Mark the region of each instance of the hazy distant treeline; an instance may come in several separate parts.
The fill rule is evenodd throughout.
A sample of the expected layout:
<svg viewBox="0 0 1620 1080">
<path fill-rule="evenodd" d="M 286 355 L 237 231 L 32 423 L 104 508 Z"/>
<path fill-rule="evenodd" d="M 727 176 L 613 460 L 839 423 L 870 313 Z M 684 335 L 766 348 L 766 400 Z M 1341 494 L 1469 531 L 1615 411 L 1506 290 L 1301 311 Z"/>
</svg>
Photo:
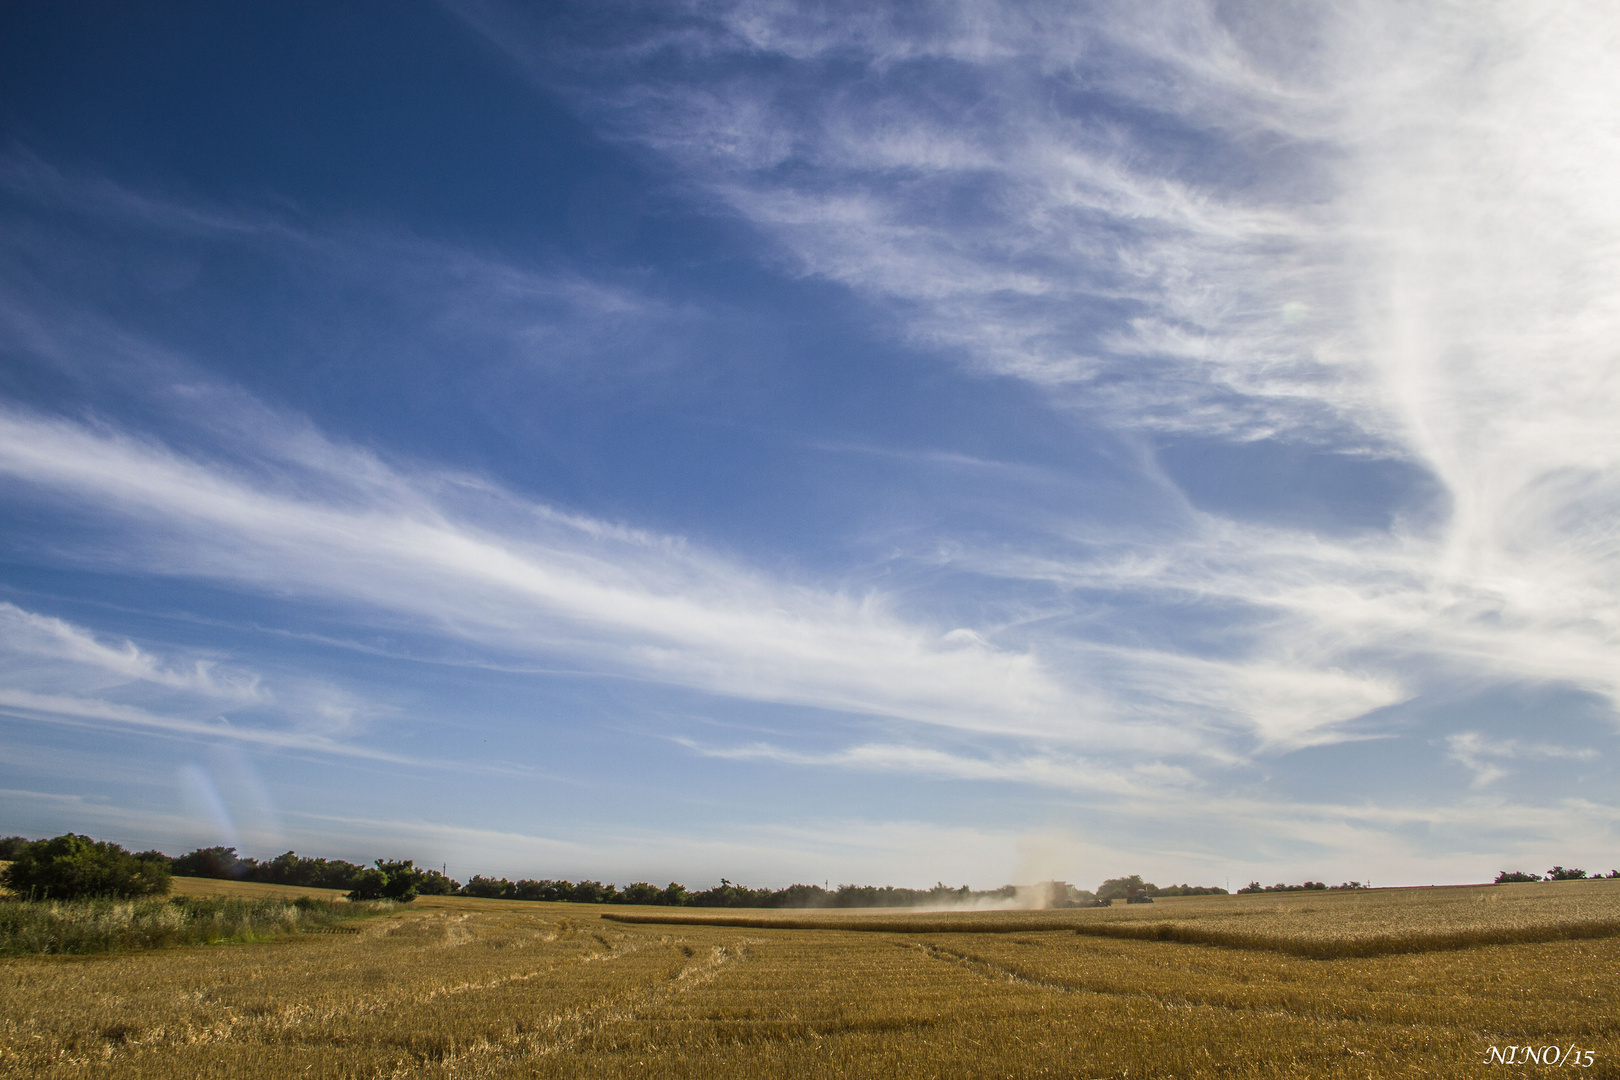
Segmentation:
<svg viewBox="0 0 1620 1080">
<path fill-rule="evenodd" d="M 706 907 L 896 907 L 1012 901 L 1019 893 L 1011 884 L 991 891 L 938 884 L 930 889 L 844 885 L 833 888 L 798 883 L 781 889 L 749 888 L 724 879 L 714 888 L 695 891 L 673 882 L 661 888 L 643 881 L 621 887 L 597 881 L 510 879 L 475 876 L 464 885 L 436 870 L 418 868 L 412 860 L 378 861 L 369 867 L 338 859 L 303 857 L 291 851 L 265 861 L 239 855 L 234 847 L 213 846 L 171 857 L 152 850 L 136 857 L 146 863 L 161 863 L 173 875 L 345 890 L 360 899 L 387 898 L 406 901 L 417 895 L 460 895 L 512 900 Z M 1047 900 L 1060 906 L 1094 902 L 1094 894 L 1059 883 L 1050 883 L 1055 891 Z M 27 837 L 0 838 L 0 860 L 12 860 L 31 846 Z M 94 847 L 128 855 L 115 845 L 101 843 Z"/>
<path fill-rule="evenodd" d="M 381 870 L 407 868 L 415 880 L 414 893 L 418 895 L 454 895 L 460 892 L 460 884 L 436 870 L 418 868 L 410 861 L 388 863 L 380 860 L 373 866 L 360 865 L 336 859 L 302 857 L 291 851 L 262 862 L 249 857 L 239 856 L 233 847 L 215 847 L 198 849 L 169 861 L 173 875 L 251 881 L 292 886 L 352 890 L 364 884 Z"/>
<path fill-rule="evenodd" d="M 409 875 L 415 878 L 415 895 L 458 895 L 511 900 L 708 907 L 860 907 L 911 906 L 1013 898 L 1016 892 L 1013 885 L 985 892 L 939 885 L 927 890 L 849 885 L 829 889 L 821 886 L 797 884 L 781 889 L 751 888 L 725 880 L 711 889 L 695 891 L 673 882 L 661 888 L 642 881 L 621 887 L 593 880 L 578 881 L 492 878 L 474 875 L 465 885 L 434 870 L 424 870 L 407 861 L 364 866 L 341 860 L 301 857 L 291 851 L 263 862 L 237 854 L 234 848 L 211 846 L 169 860 L 173 875 L 242 880 L 297 886 L 353 890 L 381 871 L 387 876 Z"/>
<path fill-rule="evenodd" d="M 474 875 L 465 885 L 436 870 L 417 867 L 412 860 L 378 860 L 368 867 L 343 860 L 300 856 L 291 850 L 265 861 L 239 855 L 234 847 L 217 846 L 197 849 L 175 858 L 153 850 L 132 856 L 114 844 L 69 835 L 35 844 L 23 837 L 0 838 L 0 860 L 11 860 L 30 853 L 44 859 L 48 842 L 63 849 L 51 849 L 53 892 L 75 891 L 69 880 L 86 876 L 77 865 L 98 859 L 108 865 L 97 872 L 97 880 L 112 881 L 108 867 L 127 864 L 125 876 L 166 868 L 168 874 L 348 891 L 353 899 L 389 899 L 408 901 L 418 895 L 459 895 L 509 900 L 704 907 L 843 908 L 990 905 L 1017 902 L 1039 907 L 1077 907 L 1108 903 L 1115 899 L 1146 900 L 1156 896 L 1222 894 L 1223 888 L 1187 885 L 1160 887 L 1135 876 L 1106 880 L 1095 893 L 1061 882 L 983 890 L 937 884 L 929 889 L 844 884 L 834 888 L 798 883 L 781 889 L 751 888 L 724 879 L 712 888 L 695 891 L 673 882 L 661 887 L 640 881 L 622 887 L 593 880 L 577 881 L 492 878 Z M 117 885 L 100 888 L 77 887 L 78 892 L 138 895 L 166 890 L 166 873 L 162 889 Z"/>
<path fill-rule="evenodd" d="M 649 883 L 633 883 L 622 888 L 594 881 L 538 880 L 511 881 L 474 876 L 462 889 L 462 895 L 519 900 L 705 907 L 817 908 L 892 907 L 963 904 L 984 901 L 1013 900 L 1018 890 L 1010 885 L 994 890 L 976 891 L 964 886 L 954 888 L 940 884 L 925 890 L 903 888 L 845 885 L 830 889 L 822 886 L 797 884 L 780 889 L 750 888 L 722 879 L 720 886 L 694 892 L 675 882 L 660 888 Z"/>
</svg>

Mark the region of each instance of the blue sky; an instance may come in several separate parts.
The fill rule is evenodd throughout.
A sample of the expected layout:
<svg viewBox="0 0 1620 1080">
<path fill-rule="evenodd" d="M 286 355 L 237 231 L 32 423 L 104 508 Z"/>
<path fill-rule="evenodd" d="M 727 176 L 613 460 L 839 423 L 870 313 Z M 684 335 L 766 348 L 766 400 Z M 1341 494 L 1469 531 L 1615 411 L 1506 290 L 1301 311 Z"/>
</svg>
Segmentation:
<svg viewBox="0 0 1620 1080">
<path fill-rule="evenodd" d="M 1217 884 L 1313 878 L 1395 884 L 1482 880 L 1500 869 L 1619 864 L 1615 703 L 1620 694 L 1619 204 L 1615 204 L 1618 16 L 1596 4 L 1536 12 L 1514 4 L 796 4 L 736 2 L 544 4 L 7 5 L 0 26 L 0 815 L 7 833 L 81 831 L 143 847 L 231 843 L 254 855 L 413 856 L 452 872 L 687 883 L 1096 881 L 1122 873 Z"/>
</svg>

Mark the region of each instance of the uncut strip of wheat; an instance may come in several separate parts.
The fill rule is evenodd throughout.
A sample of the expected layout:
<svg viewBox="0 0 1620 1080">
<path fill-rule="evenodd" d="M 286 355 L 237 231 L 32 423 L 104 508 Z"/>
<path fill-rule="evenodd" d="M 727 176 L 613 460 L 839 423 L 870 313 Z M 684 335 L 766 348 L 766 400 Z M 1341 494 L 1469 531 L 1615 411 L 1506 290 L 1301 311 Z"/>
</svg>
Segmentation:
<svg viewBox="0 0 1620 1080">
<path fill-rule="evenodd" d="M 895 909 L 879 912 L 765 911 L 715 913 L 664 909 L 605 913 L 603 918 L 633 922 L 791 929 L 834 929 L 890 933 L 1014 933 L 1065 928 L 1085 935 L 1272 950 L 1325 958 L 1464 948 L 1480 945 L 1597 938 L 1620 935 L 1620 881 L 1595 880 L 1521 885 L 1174 898 L 1152 904 L 1096 909 L 1033 911 L 920 911 Z"/>
</svg>

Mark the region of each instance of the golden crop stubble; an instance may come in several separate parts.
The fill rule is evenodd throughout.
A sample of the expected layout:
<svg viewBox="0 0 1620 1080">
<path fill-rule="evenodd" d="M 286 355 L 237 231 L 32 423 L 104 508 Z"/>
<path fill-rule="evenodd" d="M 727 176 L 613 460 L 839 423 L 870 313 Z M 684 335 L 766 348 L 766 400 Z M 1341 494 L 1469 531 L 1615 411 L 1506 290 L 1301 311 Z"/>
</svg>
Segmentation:
<svg viewBox="0 0 1620 1080">
<path fill-rule="evenodd" d="M 576 1047 L 576 1055 L 528 1073 L 516 1063 L 504 1075 L 615 1075 L 640 1062 L 655 1075 L 845 1076 L 1092 1075 L 1323 1075 L 1353 1063 L 1386 1075 L 1474 1075 L 1488 1031 L 1450 1007 L 1448 985 L 1468 954 L 1445 953 L 1449 967 L 1402 969 L 1409 958 L 1384 958 L 1385 971 L 1346 969 L 1369 961 L 1314 961 L 1177 946 L 1076 939 L 1073 935 L 932 937 L 811 931 L 762 931 L 747 963 L 690 995 L 663 1000 L 635 1018 L 625 1017 Z M 1368 985 L 1390 980 L 1403 1016 L 1373 1016 L 1355 1005 L 1352 973 Z M 972 956 L 987 947 L 1025 953 L 1027 962 Z M 1255 992 L 1222 997 L 1212 979 L 1244 983 Z M 1585 1027 L 1604 1024 L 1597 998 L 1588 998 Z M 1186 970 L 1182 963 L 1191 954 L 1220 966 Z M 1615 1049 L 1612 1033 L 1601 1042 L 1584 1035 L 1585 1044 Z M 1569 958 L 1520 953 L 1512 962 Z M 1146 963 L 1158 967 L 1159 979 L 1141 978 Z"/>
<path fill-rule="evenodd" d="M 1311 960 L 1268 952 L 1077 936 L 1054 911 L 1010 933 L 893 933 L 605 923 L 601 907 L 426 898 L 340 937 L 300 936 L 282 944 L 189 948 L 80 959 L 23 958 L 0 963 L 0 1075 L 58 1077 L 907 1076 L 1328 1075 L 1477 1075 L 1485 1045 L 1547 1040 L 1595 1049 L 1599 1066 L 1585 1075 L 1611 1075 L 1619 1046 L 1607 1003 L 1620 939 L 1499 946 L 1367 959 Z M 1304 935 L 1377 920 L 1463 926 L 1503 918 L 1435 890 L 1355 899 L 1361 910 L 1311 897 L 1260 897 L 1095 912 L 1110 919 L 1268 921 Z M 1481 908 L 1507 904 L 1510 921 L 1568 918 L 1591 889 L 1469 900 Z"/>
</svg>

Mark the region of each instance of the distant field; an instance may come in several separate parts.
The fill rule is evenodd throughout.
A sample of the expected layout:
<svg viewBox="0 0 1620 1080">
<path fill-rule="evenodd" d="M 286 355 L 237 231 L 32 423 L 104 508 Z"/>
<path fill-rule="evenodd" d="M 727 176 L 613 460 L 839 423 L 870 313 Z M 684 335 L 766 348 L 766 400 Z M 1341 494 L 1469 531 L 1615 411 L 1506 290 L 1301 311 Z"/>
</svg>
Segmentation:
<svg viewBox="0 0 1620 1080">
<path fill-rule="evenodd" d="M 345 890 L 290 886 L 250 882 L 177 876 L 172 879 L 172 895 L 193 897 L 224 896 L 248 899 L 292 899 L 303 896 L 343 902 L 347 895 Z"/>
<path fill-rule="evenodd" d="M 900 909 L 853 911 L 756 911 L 743 914 L 723 911 L 662 908 L 604 915 L 610 920 L 649 924 L 698 925 L 795 929 L 832 929 L 911 933 L 961 932 L 994 933 L 1063 929 L 1090 936 L 1212 945 L 1281 952 L 1324 959 L 1426 951 L 1482 945 L 1620 936 L 1620 882 L 1591 880 L 1575 882 L 1164 898 L 1151 905 L 1118 905 L 1109 908 L 1038 911 L 935 912 Z"/>
<path fill-rule="evenodd" d="M 724 912 L 687 924 L 614 922 L 601 916 L 675 917 L 707 913 L 433 897 L 353 926 L 355 933 L 295 936 L 278 943 L 184 948 L 87 958 L 17 958 L 0 962 L 0 1077 L 956 1077 L 1478 1076 L 1504 1069 L 1480 1064 L 1491 1046 L 1549 1045 L 1593 1052 L 1583 1076 L 1620 1076 L 1620 1017 L 1614 1007 L 1620 938 L 1603 928 L 1620 917 L 1620 881 L 1494 887 L 1170 900 L 1143 907 L 1046 913 Z M 1481 932 L 1535 936 L 1550 926 L 1579 927 L 1593 936 L 1316 960 L 1278 950 L 1276 944 Z M 1250 948 L 1095 936 L 1091 928 L 1156 926 L 1251 932 L 1272 945 Z"/>
</svg>

